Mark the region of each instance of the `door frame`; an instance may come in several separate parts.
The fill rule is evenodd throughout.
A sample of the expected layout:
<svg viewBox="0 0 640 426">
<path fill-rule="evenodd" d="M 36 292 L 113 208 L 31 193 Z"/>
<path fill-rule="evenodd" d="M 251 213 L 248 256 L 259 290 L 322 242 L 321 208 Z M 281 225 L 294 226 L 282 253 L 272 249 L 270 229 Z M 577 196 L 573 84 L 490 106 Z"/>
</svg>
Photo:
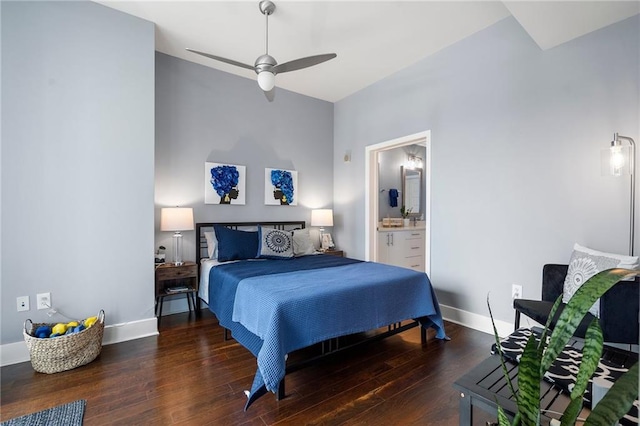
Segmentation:
<svg viewBox="0 0 640 426">
<path fill-rule="evenodd" d="M 379 194 L 378 157 L 380 152 L 415 144 L 426 144 L 426 157 L 423 162 L 423 173 L 425 173 L 426 184 L 423 190 L 423 195 L 425 199 L 425 272 L 430 275 L 431 219 L 431 130 L 421 132 L 372 145 L 365 147 L 365 261 L 377 261 L 378 234 L 377 229 L 379 206 Z"/>
</svg>

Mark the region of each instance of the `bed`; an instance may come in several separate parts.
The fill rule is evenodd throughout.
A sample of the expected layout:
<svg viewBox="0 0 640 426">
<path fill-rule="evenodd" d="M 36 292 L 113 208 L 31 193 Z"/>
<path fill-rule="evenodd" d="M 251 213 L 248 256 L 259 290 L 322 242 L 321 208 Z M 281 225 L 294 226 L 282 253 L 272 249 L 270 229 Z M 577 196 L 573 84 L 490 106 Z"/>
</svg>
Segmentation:
<svg viewBox="0 0 640 426">
<path fill-rule="evenodd" d="M 200 272 L 199 297 L 217 317 L 221 326 L 256 357 L 258 366 L 245 409 L 269 390 L 284 398 L 284 376 L 298 367 L 286 364 L 287 355 L 296 350 L 343 336 L 388 326 L 389 335 L 420 325 L 424 342 L 427 328 L 434 328 L 437 339 L 447 339 L 437 299 L 426 274 L 398 267 L 317 253 L 314 239 L 303 221 L 287 222 L 241 223 L 196 223 L 197 243 L 196 251 Z M 415 320 L 402 326 L 403 320 Z"/>
</svg>

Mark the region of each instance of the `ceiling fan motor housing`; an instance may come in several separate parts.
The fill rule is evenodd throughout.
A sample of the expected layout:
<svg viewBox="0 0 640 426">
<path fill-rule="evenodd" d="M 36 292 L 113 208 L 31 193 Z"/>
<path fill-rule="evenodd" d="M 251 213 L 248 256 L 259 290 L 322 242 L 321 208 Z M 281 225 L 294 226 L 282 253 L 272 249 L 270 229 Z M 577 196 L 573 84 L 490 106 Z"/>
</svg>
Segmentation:
<svg viewBox="0 0 640 426">
<path fill-rule="evenodd" d="M 268 71 L 273 73 L 275 75 L 273 68 L 277 65 L 277 61 L 271 56 L 267 54 L 264 54 L 257 58 L 255 62 L 255 72 L 258 74 L 264 71 Z"/>
</svg>

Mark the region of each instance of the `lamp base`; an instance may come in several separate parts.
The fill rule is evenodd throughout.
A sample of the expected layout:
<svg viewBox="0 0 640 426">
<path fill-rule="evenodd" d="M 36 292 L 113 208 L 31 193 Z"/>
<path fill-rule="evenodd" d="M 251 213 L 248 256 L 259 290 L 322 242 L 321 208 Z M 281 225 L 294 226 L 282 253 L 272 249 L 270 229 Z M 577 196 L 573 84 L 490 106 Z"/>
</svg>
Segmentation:
<svg viewBox="0 0 640 426">
<path fill-rule="evenodd" d="M 177 266 L 183 265 L 182 254 L 182 234 L 179 232 L 175 232 L 173 236 L 174 242 L 174 265 Z"/>
</svg>

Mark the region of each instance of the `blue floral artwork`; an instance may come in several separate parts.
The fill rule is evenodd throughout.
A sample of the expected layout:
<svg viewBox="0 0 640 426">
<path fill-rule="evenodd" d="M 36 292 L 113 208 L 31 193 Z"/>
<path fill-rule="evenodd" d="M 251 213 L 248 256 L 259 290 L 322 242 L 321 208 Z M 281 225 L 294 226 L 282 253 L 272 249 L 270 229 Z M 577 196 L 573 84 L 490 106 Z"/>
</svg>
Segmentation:
<svg viewBox="0 0 640 426">
<path fill-rule="evenodd" d="M 265 171 L 265 205 L 297 205 L 298 201 L 297 186 L 297 172 L 289 170 L 267 168 Z"/>
<path fill-rule="evenodd" d="M 246 167 L 242 166 L 218 163 L 205 162 L 205 204 L 224 204 L 245 205 L 245 177 Z"/>
</svg>

